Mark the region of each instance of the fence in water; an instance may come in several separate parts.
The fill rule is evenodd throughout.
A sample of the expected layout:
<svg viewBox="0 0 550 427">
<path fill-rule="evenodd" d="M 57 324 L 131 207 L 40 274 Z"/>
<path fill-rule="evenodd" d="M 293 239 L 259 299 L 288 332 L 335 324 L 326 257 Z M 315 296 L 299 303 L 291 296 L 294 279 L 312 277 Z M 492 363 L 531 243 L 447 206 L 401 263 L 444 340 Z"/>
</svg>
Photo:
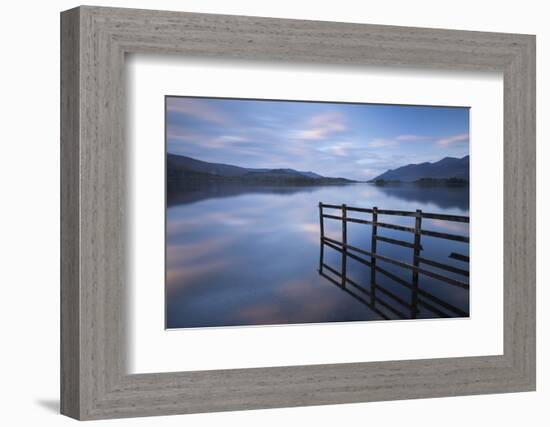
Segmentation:
<svg viewBox="0 0 550 427">
<path fill-rule="evenodd" d="M 447 233 L 423 228 L 423 220 L 427 219 L 459 223 L 468 223 L 470 217 L 422 212 L 421 210 L 411 211 L 385 210 L 376 208 L 365 208 L 319 203 L 320 233 L 320 251 L 319 274 L 367 306 L 384 319 L 417 319 L 420 308 L 427 310 L 435 317 L 468 317 L 470 312 L 427 290 L 422 288 L 420 278 L 425 276 L 444 285 L 463 290 L 469 298 L 469 253 L 449 252 L 448 258 L 454 260 L 453 265 L 423 256 L 422 236 L 463 243 L 469 250 L 469 236 Z M 350 223 L 369 225 L 371 230 L 369 250 L 348 243 L 348 227 Z M 377 249 L 379 241 L 409 249 L 411 253 L 410 260 L 382 255 Z M 351 278 L 347 271 L 350 258 L 371 269 L 369 277 L 361 283 Z M 341 254 L 340 270 L 325 263 L 325 250 L 328 246 Z M 339 221 L 341 225 L 340 240 L 325 235 L 325 220 Z M 380 215 L 394 217 L 407 217 L 415 222 L 413 226 L 378 221 Z M 380 275 L 408 291 L 408 298 L 381 284 Z M 384 229 L 399 231 L 412 236 L 412 242 L 383 235 Z M 370 219 L 358 218 L 358 214 L 370 214 Z M 408 279 L 395 271 L 403 272 Z M 387 266 L 392 266 L 393 273 Z"/>
</svg>

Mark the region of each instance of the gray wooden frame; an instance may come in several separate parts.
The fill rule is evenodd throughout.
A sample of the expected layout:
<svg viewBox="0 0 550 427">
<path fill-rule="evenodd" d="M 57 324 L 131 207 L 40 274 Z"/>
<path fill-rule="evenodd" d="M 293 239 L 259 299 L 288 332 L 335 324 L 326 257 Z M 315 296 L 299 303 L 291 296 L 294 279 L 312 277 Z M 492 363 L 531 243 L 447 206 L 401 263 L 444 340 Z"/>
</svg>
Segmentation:
<svg viewBox="0 0 550 427">
<path fill-rule="evenodd" d="M 92 419 L 299 406 L 475 394 L 527 391 L 535 389 L 535 36 L 526 35 L 460 31 L 173 12 L 91 7 L 85 6 L 63 12 L 61 16 L 61 256 L 61 413 L 79 419 Z M 504 355 L 455 358 L 128 375 L 125 369 L 126 193 L 124 121 L 125 115 L 124 57 L 129 52 L 169 53 L 193 57 L 239 58 L 355 66 L 370 65 L 412 66 L 456 70 L 490 70 L 504 73 Z"/>
</svg>

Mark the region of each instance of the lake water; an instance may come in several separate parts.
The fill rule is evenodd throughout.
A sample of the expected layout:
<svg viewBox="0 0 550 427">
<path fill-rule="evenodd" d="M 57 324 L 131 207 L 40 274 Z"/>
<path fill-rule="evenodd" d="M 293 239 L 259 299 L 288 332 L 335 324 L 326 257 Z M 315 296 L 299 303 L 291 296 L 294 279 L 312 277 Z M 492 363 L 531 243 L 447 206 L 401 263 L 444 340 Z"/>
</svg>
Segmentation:
<svg viewBox="0 0 550 427">
<path fill-rule="evenodd" d="M 303 187 L 245 187 L 234 185 L 205 185 L 191 187 L 169 183 L 167 197 L 166 250 L 166 327 L 173 328 L 379 320 L 386 318 L 394 319 L 410 316 L 407 308 L 390 299 L 385 300 L 397 311 L 385 308 L 383 302 L 372 307 L 319 274 L 320 241 L 319 202 L 369 208 L 416 211 L 469 216 L 469 187 L 376 186 L 371 184 L 353 184 L 341 186 Z M 437 308 L 451 317 L 469 315 L 469 291 L 420 274 L 419 288 L 458 309 L 453 311 Z M 465 270 L 469 264 L 448 257 L 453 252 L 469 255 L 469 244 L 431 237 L 422 236 L 422 256 Z M 371 225 L 350 223 L 348 227 L 348 244 L 369 250 L 371 245 Z M 421 228 L 468 236 L 468 224 L 424 219 Z M 347 277 L 369 290 L 370 268 L 352 259 L 347 259 Z M 378 241 L 377 253 L 412 264 L 412 249 Z M 377 284 L 406 302 L 412 301 L 411 290 L 377 272 Z M 325 246 L 323 261 L 339 271 L 342 254 Z M 341 221 L 325 219 L 325 235 L 339 240 L 341 235 Z M 378 228 L 378 233 L 386 237 L 413 242 L 413 233 Z M 378 263 L 392 273 L 409 282 L 413 273 L 391 264 Z M 379 215 L 379 221 L 414 226 L 414 218 Z M 441 317 L 437 313 L 419 304 L 416 318 Z M 371 215 L 351 213 L 347 216 L 369 220 Z M 447 272 L 446 275 L 468 283 L 468 278 Z M 339 211 L 327 212 L 339 216 Z"/>
</svg>

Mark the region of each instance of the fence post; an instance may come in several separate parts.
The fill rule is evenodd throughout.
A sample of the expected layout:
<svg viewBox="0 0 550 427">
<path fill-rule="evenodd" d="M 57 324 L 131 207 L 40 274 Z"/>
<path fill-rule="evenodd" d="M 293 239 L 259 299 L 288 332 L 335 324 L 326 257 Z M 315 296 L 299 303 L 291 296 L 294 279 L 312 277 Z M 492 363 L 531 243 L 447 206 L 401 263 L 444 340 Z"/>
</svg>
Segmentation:
<svg viewBox="0 0 550 427">
<path fill-rule="evenodd" d="M 321 274 L 323 270 L 324 252 L 324 225 L 323 210 L 323 206 L 321 202 L 319 202 L 319 209 L 320 231 L 320 250 L 319 267 L 319 271 Z"/>
<path fill-rule="evenodd" d="M 375 256 L 377 248 L 377 214 L 378 207 L 373 207 L 372 215 L 371 238 L 371 253 L 373 254 L 371 257 L 370 278 L 371 286 L 371 304 L 373 305 L 375 304 L 376 280 L 376 260 Z"/>
<path fill-rule="evenodd" d="M 419 267 L 419 259 L 421 247 L 421 238 L 422 216 L 422 211 L 418 209 L 416 210 L 415 227 L 414 246 L 413 263 L 414 267 Z M 412 288 L 411 307 L 411 318 L 415 319 L 417 317 L 418 297 L 418 280 L 419 276 L 418 271 L 413 271 L 412 278 L 412 282 L 413 290 Z"/>
<path fill-rule="evenodd" d="M 346 283 L 347 257 L 347 209 L 346 204 L 342 204 L 342 251 L 342 261 L 341 270 L 342 274 L 341 283 L 342 287 L 345 287 Z"/>
</svg>

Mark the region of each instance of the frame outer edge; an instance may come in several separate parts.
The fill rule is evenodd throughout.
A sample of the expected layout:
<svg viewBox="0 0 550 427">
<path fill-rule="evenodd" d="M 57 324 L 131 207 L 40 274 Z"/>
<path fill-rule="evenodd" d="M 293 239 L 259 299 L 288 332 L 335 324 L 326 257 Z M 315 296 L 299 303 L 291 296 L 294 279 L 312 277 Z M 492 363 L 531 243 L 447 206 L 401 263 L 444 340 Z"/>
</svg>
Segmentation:
<svg viewBox="0 0 550 427">
<path fill-rule="evenodd" d="M 522 313 L 524 348 L 517 346 L 516 351 L 520 353 L 519 357 L 523 357 L 523 366 L 526 388 L 531 391 L 536 391 L 536 36 L 527 36 L 524 48 L 516 61 L 521 63 L 520 70 L 517 74 L 518 85 L 522 98 L 518 113 L 522 118 L 519 128 L 520 138 L 518 142 L 518 149 L 521 157 L 518 161 L 519 170 L 518 174 L 522 177 L 520 190 L 522 194 L 522 214 L 525 220 L 519 235 L 525 246 L 522 251 L 518 270 L 522 275 L 521 279 L 524 295 L 521 296 L 526 307 Z"/>
<path fill-rule="evenodd" d="M 536 125 L 535 118 L 536 88 L 535 77 L 536 71 L 535 36 L 525 36 L 524 42 L 504 72 L 504 141 L 504 234 L 503 238 L 504 256 L 504 352 L 513 367 L 512 379 L 518 391 L 536 391 L 536 213 L 535 185 L 536 169 Z"/>
<path fill-rule="evenodd" d="M 60 219 L 61 241 L 60 267 L 61 287 L 60 299 L 61 323 L 60 352 L 60 413 L 79 420 L 81 414 L 80 353 L 80 241 L 79 234 L 80 225 L 79 192 L 80 167 L 80 10 L 76 8 L 60 13 L 61 29 L 60 38 L 61 54 L 60 75 L 61 79 L 60 92 L 61 103 L 60 108 L 61 127 L 60 132 L 60 161 L 61 169 L 60 178 L 61 194 Z"/>
<path fill-rule="evenodd" d="M 117 254 L 123 247 L 104 245 L 117 239 L 124 214 L 115 201 L 121 187 L 100 198 L 96 192 L 122 182 L 123 175 L 114 172 L 113 166 L 122 154 L 114 145 L 123 133 L 108 115 L 121 112 L 111 89 L 122 90 L 118 59 L 125 47 L 117 43 L 139 38 L 135 45 L 140 50 L 151 36 L 158 40 L 146 48 L 172 53 L 187 50 L 172 42 L 188 26 L 196 26 L 200 34 L 209 25 L 228 24 L 231 19 L 242 25 L 258 22 L 269 27 L 277 21 L 288 24 L 292 20 L 108 8 L 84 6 L 62 13 L 61 121 L 62 251 L 61 278 L 62 344 L 61 379 L 62 413 L 77 419 L 96 419 L 329 404 L 533 390 L 535 386 L 535 317 L 534 235 L 535 83 L 535 52 L 533 36 L 392 27 L 383 28 L 361 24 L 351 24 L 360 37 L 365 36 L 359 27 L 375 31 L 385 38 L 385 31 L 406 31 L 409 38 L 430 36 L 429 45 L 460 43 L 464 34 L 486 51 L 497 43 L 498 54 L 471 62 L 469 52 L 459 51 L 454 60 L 470 68 L 481 62 L 480 69 L 507 69 L 509 76 L 507 89 L 511 95 L 505 109 L 513 122 L 505 128 L 505 140 L 510 146 L 505 152 L 505 201 L 518 197 L 518 206 L 510 211 L 509 220 L 523 215 L 522 223 L 515 223 L 507 240 L 516 256 L 507 270 L 511 275 L 507 298 L 517 306 L 505 306 L 505 327 L 511 331 L 505 335 L 505 357 L 472 358 L 477 367 L 468 375 L 463 372 L 468 360 L 456 359 L 459 366 L 446 373 L 461 382 L 447 386 L 439 384 L 440 394 L 429 385 L 407 375 L 407 368 L 433 365 L 429 360 L 396 365 L 380 362 L 381 373 L 372 374 L 373 365 L 358 379 L 374 381 L 373 385 L 349 384 L 339 375 L 343 367 L 331 367 L 334 377 L 325 373 L 321 384 L 316 385 L 314 379 L 319 367 L 264 368 L 245 372 L 228 371 L 136 375 L 120 378 L 124 363 L 119 354 L 120 314 L 115 300 L 122 297 L 116 263 L 108 255 Z M 302 398 L 283 397 L 263 387 L 278 384 L 277 375 L 283 372 L 292 380 L 286 390 L 292 395 L 304 394 Z M 437 57 L 439 50 L 426 49 L 426 54 L 412 62 L 422 64 Z M 395 386 L 399 372 L 415 389 Z M 338 29 L 331 23 L 314 23 L 324 29 Z M 382 49 L 373 43 L 365 45 L 376 53 Z M 277 56 L 293 58 L 293 50 L 281 53 Z M 107 270 L 96 263 L 110 259 Z M 389 37 L 398 49 L 404 43 Z M 448 362 L 436 359 L 435 363 L 445 368 Z M 430 367 L 424 381 L 429 381 L 433 373 Z M 206 44 L 206 53 L 214 48 Z M 173 47 L 164 50 L 163 43 Z"/>
<path fill-rule="evenodd" d="M 532 308 L 528 322 L 527 328 L 529 332 L 529 345 L 531 352 L 528 358 L 528 380 L 532 391 L 537 391 L 537 380 L 536 376 L 537 370 L 536 361 L 537 357 L 536 308 L 537 310 L 536 297 L 536 262 L 537 248 L 536 241 L 537 237 L 536 230 L 536 220 L 537 214 L 536 205 L 537 201 L 536 196 L 536 109 L 537 102 L 536 97 L 536 36 L 532 34 L 528 48 L 529 59 L 528 60 L 529 68 L 527 72 L 528 82 L 528 97 L 527 106 L 529 112 L 528 117 L 528 133 L 529 146 L 530 174 L 526 189 L 531 190 L 529 197 L 530 201 L 529 207 L 531 211 L 531 216 L 529 222 L 529 232 L 532 237 L 530 245 L 531 264 L 529 267 L 531 276 L 528 285 L 530 289 L 529 306 Z"/>
</svg>

